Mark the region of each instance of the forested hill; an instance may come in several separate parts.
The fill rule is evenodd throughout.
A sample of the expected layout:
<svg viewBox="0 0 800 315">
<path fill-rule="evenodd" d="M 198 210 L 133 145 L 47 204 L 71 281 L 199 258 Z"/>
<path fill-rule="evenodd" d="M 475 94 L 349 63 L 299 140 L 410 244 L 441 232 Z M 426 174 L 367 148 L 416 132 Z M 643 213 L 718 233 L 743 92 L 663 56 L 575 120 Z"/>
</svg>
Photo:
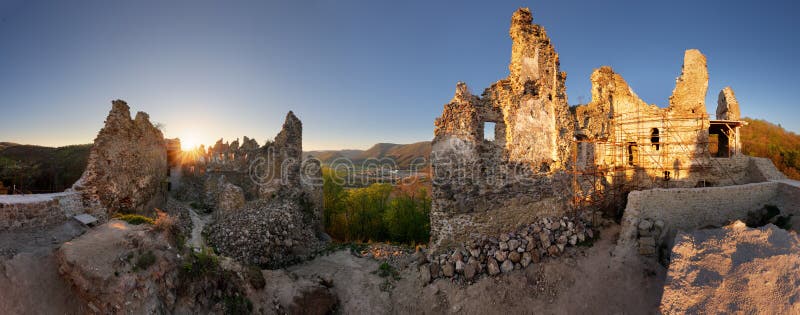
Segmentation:
<svg viewBox="0 0 800 315">
<path fill-rule="evenodd" d="M 748 118 L 743 118 L 749 124 L 741 128 L 741 137 L 743 152 L 748 155 L 760 157 L 766 157 L 771 159 L 778 169 L 791 178 L 800 180 L 800 135 L 786 130 L 779 125 L 773 124 L 764 120 Z"/>
<path fill-rule="evenodd" d="M 91 144 L 73 145 L 55 148 L 32 145 L 23 145 L 6 142 L 0 142 L 0 181 L 8 188 L 15 186 L 20 192 L 31 193 L 58 192 L 70 187 L 80 178 L 86 166 Z"/>
</svg>

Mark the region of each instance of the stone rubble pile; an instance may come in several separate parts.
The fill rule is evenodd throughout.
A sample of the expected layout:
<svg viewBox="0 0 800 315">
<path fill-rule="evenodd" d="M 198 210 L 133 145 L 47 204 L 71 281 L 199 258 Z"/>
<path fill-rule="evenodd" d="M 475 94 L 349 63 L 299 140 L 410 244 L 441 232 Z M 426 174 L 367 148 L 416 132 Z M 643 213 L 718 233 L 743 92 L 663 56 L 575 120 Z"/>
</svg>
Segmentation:
<svg viewBox="0 0 800 315">
<path fill-rule="evenodd" d="M 502 234 L 497 237 L 475 236 L 464 246 L 439 255 L 435 255 L 427 257 L 429 264 L 420 266 L 423 278 L 426 282 L 440 277 L 459 278 L 468 281 L 472 281 L 485 274 L 492 276 L 525 268 L 547 257 L 558 257 L 570 246 L 574 246 L 594 239 L 596 234 L 589 220 L 584 218 L 564 217 L 542 218 L 532 224 L 520 227 L 516 231 Z"/>
<path fill-rule="evenodd" d="M 220 254 L 233 258 L 242 263 L 274 269 L 305 259 L 319 249 L 321 243 L 314 229 L 307 228 L 313 220 L 313 214 L 303 210 L 299 203 L 287 198 L 278 198 L 271 200 L 258 200 L 247 203 L 242 209 L 225 215 L 213 224 L 206 227 L 207 240 Z"/>
</svg>

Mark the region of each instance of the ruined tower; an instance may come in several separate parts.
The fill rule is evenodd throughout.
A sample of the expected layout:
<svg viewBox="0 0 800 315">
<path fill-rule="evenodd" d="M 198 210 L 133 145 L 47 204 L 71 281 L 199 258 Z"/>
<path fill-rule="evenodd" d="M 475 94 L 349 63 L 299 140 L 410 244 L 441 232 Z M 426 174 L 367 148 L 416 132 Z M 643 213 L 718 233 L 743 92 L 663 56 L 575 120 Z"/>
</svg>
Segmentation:
<svg viewBox="0 0 800 315">
<path fill-rule="evenodd" d="M 568 209 L 569 187 L 565 172 L 570 166 L 570 150 L 574 127 L 567 103 L 565 88 L 566 73 L 560 71 L 558 56 L 543 27 L 532 23 L 533 19 L 529 9 L 523 8 L 513 13 L 509 34 L 512 40 L 512 52 L 508 77 L 493 84 L 478 97 L 472 94 L 465 83 L 458 82 L 453 99 L 445 105 L 441 116 L 436 120 L 432 150 L 433 184 L 433 201 L 431 215 L 431 243 L 433 248 L 463 241 L 471 234 L 496 234 L 511 226 L 532 222 L 537 216 L 560 214 Z M 487 128 L 494 128 L 494 138 L 486 137 Z"/>
</svg>

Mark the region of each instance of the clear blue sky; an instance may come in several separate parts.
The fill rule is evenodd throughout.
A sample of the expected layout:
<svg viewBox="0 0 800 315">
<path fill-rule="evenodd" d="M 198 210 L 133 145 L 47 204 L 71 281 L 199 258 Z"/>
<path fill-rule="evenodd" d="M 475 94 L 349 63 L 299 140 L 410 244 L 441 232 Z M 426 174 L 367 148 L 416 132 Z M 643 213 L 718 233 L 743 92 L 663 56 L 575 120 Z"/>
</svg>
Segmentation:
<svg viewBox="0 0 800 315">
<path fill-rule="evenodd" d="M 91 142 L 107 114 L 112 99 L 125 99 L 135 111 L 147 111 L 153 121 L 166 124 L 166 137 L 194 137 L 207 144 L 220 137 L 231 139 L 246 135 L 262 142 L 278 133 L 286 111 L 293 109 L 304 123 L 304 149 L 365 148 L 376 142 L 407 143 L 432 139 L 433 121 L 453 94 L 457 80 L 465 81 L 476 94 L 493 82 L 506 76 L 511 43 L 507 33 L 511 14 L 520 6 L 531 7 L 535 22 L 545 27 L 561 57 L 562 70 L 566 71 L 569 102 L 573 104 L 590 100 L 590 72 L 603 65 L 613 66 L 646 102 L 665 106 L 679 74 L 684 49 L 699 48 L 708 58 L 710 79 L 707 107 L 713 114 L 719 89 L 727 85 L 733 86 L 745 116 L 763 118 L 796 132 L 800 131 L 800 107 L 797 102 L 800 85 L 800 5 L 795 1 L 480 1 L 111 1 L 32 1 L 0 0 L 0 140 L 43 145 L 60 145 Z"/>
</svg>

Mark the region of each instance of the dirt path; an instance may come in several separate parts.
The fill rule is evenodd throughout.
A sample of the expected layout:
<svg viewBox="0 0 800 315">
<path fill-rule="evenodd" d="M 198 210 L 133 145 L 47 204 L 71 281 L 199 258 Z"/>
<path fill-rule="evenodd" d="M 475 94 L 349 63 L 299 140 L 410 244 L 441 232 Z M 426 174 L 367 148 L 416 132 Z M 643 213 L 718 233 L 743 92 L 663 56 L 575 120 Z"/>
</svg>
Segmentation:
<svg viewBox="0 0 800 315">
<path fill-rule="evenodd" d="M 197 251 L 201 250 L 205 245 L 203 238 L 202 233 L 204 226 L 210 222 L 211 216 L 210 214 L 202 215 L 202 216 L 197 213 L 195 209 L 188 207 L 190 214 L 191 220 L 193 225 L 191 233 L 190 243 L 192 247 Z"/>
</svg>

